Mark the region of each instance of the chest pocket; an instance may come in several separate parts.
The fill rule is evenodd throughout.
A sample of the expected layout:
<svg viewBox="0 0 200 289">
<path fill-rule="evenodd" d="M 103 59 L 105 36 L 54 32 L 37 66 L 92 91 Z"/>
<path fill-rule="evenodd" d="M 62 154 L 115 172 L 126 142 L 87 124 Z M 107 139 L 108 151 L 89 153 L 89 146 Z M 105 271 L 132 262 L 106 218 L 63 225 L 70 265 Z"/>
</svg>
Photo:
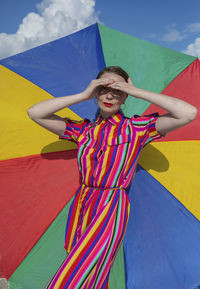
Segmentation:
<svg viewBox="0 0 200 289">
<path fill-rule="evenodd" d="M 118 145 L 126 143 L 130 143 L 131 139 L 131 136 L 129 135 L 118 135 L 120 136 L 116 136 L 112 138 L 108 139 L 108 145 L 111 146 Z"/>
</svg>

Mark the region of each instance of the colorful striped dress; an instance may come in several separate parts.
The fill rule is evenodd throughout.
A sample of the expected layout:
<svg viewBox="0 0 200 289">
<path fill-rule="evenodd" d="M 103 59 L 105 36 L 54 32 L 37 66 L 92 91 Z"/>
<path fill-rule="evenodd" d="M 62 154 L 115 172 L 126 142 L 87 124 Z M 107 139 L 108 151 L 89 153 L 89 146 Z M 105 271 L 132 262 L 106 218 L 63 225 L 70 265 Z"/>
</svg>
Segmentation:
<svg viewBox="0 0 200 289">
<path fill-rule="evenodd" d="M 103 119 L 100 115 L 94 123 L 87 119 L 77 122 L 66 119 L 66 130 L 61 138 L 76 142 L 78 145 L 78 164 L 80 172 L 81 184 L 76 193 L 70 208 L 66 227 L 65 244 L 65 248 L 69 254 L 45 288 L 54 289 L 100 289 L 109 288 L 109 273 L 126 231 L 130 208 L 130 202 L 126 189 L 130 184 L 135 174 L 137 164 L 142 148 L 148 143 L 163 136 L 156 129 L 156 121 L 159 116 L 158 112 L 143 116 L 135 115 L 130 118 L 125 117 L 120 110 L 118 113 L 107 119 Z"/>
</svg>

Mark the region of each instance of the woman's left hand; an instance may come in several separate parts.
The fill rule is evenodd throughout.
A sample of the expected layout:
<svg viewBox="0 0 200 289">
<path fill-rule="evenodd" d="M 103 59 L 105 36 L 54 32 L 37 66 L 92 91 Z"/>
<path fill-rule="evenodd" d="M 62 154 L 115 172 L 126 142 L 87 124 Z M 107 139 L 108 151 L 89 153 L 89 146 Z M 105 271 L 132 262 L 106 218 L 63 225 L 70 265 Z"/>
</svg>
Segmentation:
<svg viewBox="0 0 200 289">
<path fill-rule="evenodd" d="M 117 82 L 117 81 L 110 84 L 107 86 L 109 87 L 116 90 L 119 90 L 126 93 L 127 94 L 133 96 L 135 96 L 134 93 L 137 88 L 134 86 L 133 85 L 133 84 L 130 78 L 128 78 L 128 82 Z"/>
</svg>

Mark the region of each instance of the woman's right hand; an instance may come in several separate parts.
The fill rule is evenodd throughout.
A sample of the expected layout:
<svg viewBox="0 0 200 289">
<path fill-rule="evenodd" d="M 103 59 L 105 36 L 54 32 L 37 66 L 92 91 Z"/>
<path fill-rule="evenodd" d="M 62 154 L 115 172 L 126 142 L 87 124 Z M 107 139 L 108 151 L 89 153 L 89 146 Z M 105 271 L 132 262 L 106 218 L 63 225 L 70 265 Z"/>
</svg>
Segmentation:
<svg viewBox="0 0 200 289">
<path fill-rule="evenodd" d="M 54 113 L 64 108 L 77 103 L 87 100 L 92 99 L 96 95 L 97 91 L 100 86 L 106 86 L 113 83 L 115 81 L 110 79 L 105 79 L 101 78 L 103 79 L 98 79 L 92 80 L 87 88 L 82 92 L 78 94 L 74 95 L 67 96 L 61 97 L 57 97 L 50 99 L 37 103 L 28 109 L 27 112 L 30 118 L 34 121 L 41 126 L 54 133 L 58 135 L 62 135 L 64 131 L 65 127 L 65 120 Z"/>
<path fill-rule="evenodd" d="M 96 79 L 91 81 L 88 87 L 82 92 L 83 98 L 84 100 L 88 100 L 94 98 L 96 95 L 99 87 L 102 86 L 108 86 L 108 85 L 113 83 L 115 81 L 111 79 L 107 79 L 101 78 L 100 79 Z"/>
</svg>

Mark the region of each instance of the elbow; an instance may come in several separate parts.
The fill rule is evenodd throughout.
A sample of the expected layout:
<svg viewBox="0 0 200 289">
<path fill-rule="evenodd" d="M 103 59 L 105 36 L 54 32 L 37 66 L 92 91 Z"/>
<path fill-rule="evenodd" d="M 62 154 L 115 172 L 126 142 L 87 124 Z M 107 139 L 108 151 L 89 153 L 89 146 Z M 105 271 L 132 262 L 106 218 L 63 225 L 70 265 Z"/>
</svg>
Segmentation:
<svg viewBox="0 0 200 289">
<path fill-rule="evenodd" d="M 191 121 L 192 121 L 197 117 L 198 113 L 198 110 L 194 105 L 193 108 L 190 114 L 189 119 Z"/>
<path fill-rule="evenodd" d="M 184 125 L 189 123 L 193 121 L 197 116 L 198 114 L 198 110 L 197 108 L 193 106 L 189 111 L 186 112 L 188 113 L 184 113 L 186 114 L 182 117 L 180 119 Z"/>
<path fill-rule="evenodd" d="M 30 107 L 27 111 L 27 113 L 30 119 L 34 119 L 34 115 L 32 107 Z"/>
</svg>

